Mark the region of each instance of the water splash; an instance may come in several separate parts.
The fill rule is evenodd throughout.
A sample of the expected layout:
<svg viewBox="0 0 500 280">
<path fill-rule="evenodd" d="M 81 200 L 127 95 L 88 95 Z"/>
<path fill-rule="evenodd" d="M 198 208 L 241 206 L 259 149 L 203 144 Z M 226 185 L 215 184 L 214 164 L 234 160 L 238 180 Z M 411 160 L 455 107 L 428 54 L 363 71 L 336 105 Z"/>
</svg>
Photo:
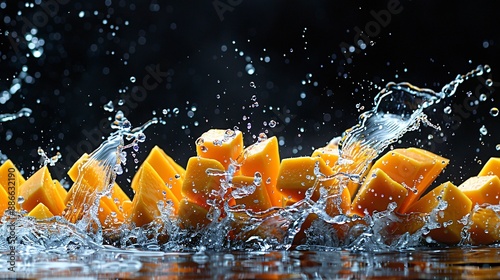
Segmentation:
<svg viewBox="0 0 500 280">
<path fill-rule="evenodd" d="M 0 114 L 0 123 L 5 122 L 11 121 L 22 117 L 27 117 L 31 116 L 32 110 L 28 108 L 23 108 L 16 113 L 10 113 Z"/>
</svg>

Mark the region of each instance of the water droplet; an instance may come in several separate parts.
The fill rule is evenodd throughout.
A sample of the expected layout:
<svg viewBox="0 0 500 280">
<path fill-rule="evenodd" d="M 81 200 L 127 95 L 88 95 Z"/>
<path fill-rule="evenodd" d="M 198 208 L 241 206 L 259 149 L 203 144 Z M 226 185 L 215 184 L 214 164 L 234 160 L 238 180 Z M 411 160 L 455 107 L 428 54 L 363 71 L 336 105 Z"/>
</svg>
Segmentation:
<svg viewBox="0 0 500 280">
<path fill-rule="evenodd" d="M 486 82 L 485 82 L 488 87 L 491 87 L 493 85 L 493 81 L 491 79 L 487 79 Z"/>
<path fill-rule="evenodd" d="M 494 117 L 497 117 L 499 114 L 499 109 L 495 107 L 494 107 L 490 109 L 490 115 Z"/>
<path fill-rule="evenodd" d="M 255 69 L 253 65 L 251 64 L 247 64 L 245 67 L 245 72 L 246 70 L 247 74 L 252 75 L 255 73 Z"/>
<path fill-rule="evenodd" d="M 487 128 L 483 125 L 480 129 L 480 133 L 483 135 L 486 135 L 488 132 Z"/>
<path fill-rule="evenodd" d="M 112 101 L 109 101 L 108 103 L 103 106 L 105 107 L 103 107 L 105 111 L 112 112 L 114 111 L 114 105 Z"/>
<path fill-rule="evenodd" d="M 175 107 L 177 108 L 174 108 L 172 112 L 176 115 L 179 114 L 180 111 L 179 108 Z"/>
<path fill-rule="evenodd" d="M 18 196 L 17 202 L 19 203 L 17 204 L 23 204 L 25 200 L 23 196 Z"/>
<path fill-rule="evenodd" d="M 254 82 L 252 82 L 254 81 L 250 82 L 250 87 L 255 88 L 256 88 L 256 86 Z M 253 102 L 254 101 L 255 101 L 253 98 L 255 95 L 253 96 L 252 97 Z"/>
<path fill-rule="evenodd" d="M 205 153 L 209 150 L 208 149 L 206 146 L 200 146 L 200 150 Z"/>
<path fill-rule="evenodd" d="M 497 144 L 496 146 L 496 150 L 499 151 L 500 151 L 500 144 Z"/>
<path fill-rule="evenodd" d="M 136 78 L 133 76 L 131 76 L 130 79 L 131 82 L 134 83 L 136 82 Z"/>
<path fill-rule="evenodd" d="M 204 139 L 201 137 L 200 137 L 195 141 L 195 145 L 198 146 L 202 146 L 204 143 Z"/>
<path fill-rule="evenodd" d="M 269 123 L 269 127 L 273 128 L 276 127 L 276 123 L 277 124 L 275 120 L 270 120 Z"/>
<path fill-rule="evenodd" d="M 482 94 L 479 96 L 479 100 L 483 102 L 487 100 L 487 98 L 486 94 Z"/>
<path fill-rule="evenodd" d="M 444 108 L 444 113 L 446 114 L 450 114 L 452 112 L 452 108 L 449 106 L 448 106 Z"/>
</svg>

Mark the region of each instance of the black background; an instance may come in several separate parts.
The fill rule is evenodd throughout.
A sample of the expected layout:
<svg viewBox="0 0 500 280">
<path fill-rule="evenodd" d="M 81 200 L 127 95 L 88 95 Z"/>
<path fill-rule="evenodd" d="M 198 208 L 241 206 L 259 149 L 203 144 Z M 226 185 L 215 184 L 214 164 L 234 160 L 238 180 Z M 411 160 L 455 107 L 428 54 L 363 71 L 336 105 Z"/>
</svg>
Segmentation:
<svg viewBox="0 0 500 280">
<path fill-rule="evenodd" d="M 231 128 L 237 125 L 245 134 L 245 145 L 253 144 L 254 136 L 267 129 L 268 135 L 282 136 L 281 157 L 307 155 L 356 123 L 358 114 L 372 107 L 373 96 L 389 81 L 407 81 L 415 85 L 438 90 L 457 75 L 471 70 L 480 64 L 490 64 L 492 78 L 499 77 L 500 18 L 494 1 L 400 1 L 398 14 L 392 14 L 382 26 L 373 14 L 386 14 L 388 4 L 396 1 L 225 1 L 81 1 L 53 0 L 27 7 L 24 1 L 3 2 L 0 12 L 0 91 L 9 89 L 13 77 L 21 72 L 23 65 L 28 66 L 28 74 L 35 77 L 33 84 L 23 83 L 21 90 L 6 103 L 0 105 L 0 113 L 12 113 L 26 106 L 34 111 L 31 116 L 0 124 L 0 150 L 29 176 L 39 167 L 38 146 L 52 155 L 59 149 L 64 158 L 52 169 L 54 178 L 64 179 L 63 170 L 67 169 L 81 152 L 88 152 L 98 146 L 91 138 L 107 130 L 107 118 L 114 114 L 103 110 L 104 104 L 119 99 L 132 94 L 134 86 L 142 86 L 149 64 L 163 72 L 159 83 L 146 92 L 146 100 L 122 106 L 133 125 L 139 125 L 156 116 L 166 121 L 147 130 L 148 140 L 141 145 L 137 158 L 141 161 L 154 145 L 158 145 L 182 165 L 195 153 L 194 140 L 210 128 Z M 490 156 L 498 156 L 495 146 L 500 143 L 497 120 L 488 113 L 492 106 L 500 107 L 495 87 L 487 89 L 477 78 L 463 83 L 455 96 L 426 111 L 432 123 L 442 126 L 442 135 L 425 125 L 418 131 L 408 133 L 395 147 L 420 146 L 450 158 L 451 162 L 442 180 L 450 179 L 458 185 L 468 176 L 475 175 Z M 36 36 L 45 40 L 42 57 L 25 57 L 30 51 L 25 40 L 14 41 L 30 23 L 39 27 Z M 353 45 L 357 28 L 363 30 L 371 28 L 370 40 L 364 50 L 351 56 L 348 62 L 341 49 L 342 44 Z M 467 102 L 474 101 L 480 93 L 487 94 L 488 100 L 471 107 Z M 125 180 L 134 174 L 131 170 L 120 178 L 121 186 L 127 186 Z M 249 62 L 256 68 L 252 76 L 244 69 Z M 450 105 L 454 111 L 444 118 L 443 109 Z M 272 120 L 279 122 L 273 129 L 263 124 Z M 489 133 L 481 137 L 479 130 L 484 124 Z M 468 105 L 465 116 L 456 107 Z M 187 116 L 193 105 L 196 109 L 193 118 Z M 135 166 L 129 155 L 129 169 Z"/>
</svg>

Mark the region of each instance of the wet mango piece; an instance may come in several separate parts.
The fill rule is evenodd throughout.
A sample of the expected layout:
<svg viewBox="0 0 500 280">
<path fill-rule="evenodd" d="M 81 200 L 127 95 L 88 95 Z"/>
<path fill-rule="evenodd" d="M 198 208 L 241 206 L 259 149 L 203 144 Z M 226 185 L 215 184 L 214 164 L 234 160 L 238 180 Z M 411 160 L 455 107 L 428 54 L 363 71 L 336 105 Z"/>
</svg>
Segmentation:
<svg viewBox="0 0 500 280">
<path fill-rule="evenodd" d="M 175 213 L 179 206 L 179 202 L 170 189 L 166 187 L 162 179 L 149 163 L 145 162 L 142 169 L 139 174 L 138 184 L 131 208 L 129 218 L 135 225 L 139 227 L 151 222 L 161 214 L 158 208 L 158 202 L 163 201 L 166 203 L 171 203 Z"/>
<path fill-rule="evenodd" d="M 233 185 L 232 189 L 234 193 L 235 192 L 241 192 L 243 188 L 247 190 L 250 188 L 256 188 L 253 192 L 244 197 L 235 199 L 236 205 L 246 205 L 245 209 L 252 210 L 256 212 L 266 210 L 272 207 L 266 188 L 264 187 L 262 182 L 259 186 L 254 184 L 255 177 L 241 176 L 234 176 L 232 181 Z"/>
<path fill-rule="evenodd" d="M 40 203 L 30 211 L 27 215 L 28 216 L 33 217 L 37 219 L 46 219 L 51 218 L 54 216 L 49 209 L 49 208 L 42 203 Z"/>
<path fill-rule="evenodd" d="M 157 146 L 155 146 L 151 151 L 145 161 L 149 163 L 162 179 L 166 185 L 170 188 L 178 200 L 182 199 L 181 189 L 185 174 L 185 170 L 166 154 L 162 149 Z M 142 167 L 141 166 L 134 177 L 131 186 L 133 190 L 136 190 L 138 182 L 138 177 L 137 175 Z"/>
<path fill-rule="evenodd" d="M 436 211 L 433 218 L 439 223 L 441 224 L 441 227 L 436 229 L 431 230 L 429 235 L 435 240 L 442 243 L 451 244 L 457 244 L 461 239 L 461 232 L 464 226 L 460 221 L 465 215 L 469 214 L 472 208 L 472 201 L 457 187 L 450 182 L 446 182 L 437 187 L 425 195 L 412 205 L 408 212 L 423 213 L 430 213 L 440 204 L 440 199 L 447 204 L 447 207 L 443 210 Z"/>
<path fill-rule="evenodd" d="M 283 159 L 280 165 L 276 187 L 279 192 L 291 202 L 296 202 L 305 198 L 306 191 L 316 185 L 314 192 L 311 198 L 314 200 L 318 199 L 320 195 L 320 187 L 327 188 L 332 184 L 332 180 L 324 181 L 320 181 L 315 174 L 315 168 L 318 164 L 320 174 L 327 176 L 333 175 L 333 171 L 325 162 L 322 157 L 312 156 L 310 157 L 300 157 Z"/>
<path fill-rule="evenodd" d="M 486 163 L 481 170 L 478 175 L 479 176 L 495 175 L 499 177 L 500 177 L 500 158 L 496 157 L 491 157 Z M 0 182 L 1 184 L 1 180 Z"/>
<path fill-rule="evenodd" d="M 487 245 L 495 243 L 500 241 L 500 218 L 499 213 L 492 209 L 488 208 L 480 208 L 473 211 L 470 216 L 471 224 L 469 229 L 471 245 Z"/>
<path fill-rule="evenodd" d="M 395 149 L 387 153 L 374 163 L 372 168 L 378 168 L 382 170 L 392 179 L 409 189 L 408 195 L 401 203 L 396 211 L 400 213 L 408 213 L 409 208 L 427 189 L 430 185 L 447 165 L 450 160 L 424 150 L 416 148 L 408 148 L 406 149 Z"/>
<path fill-rule="evenodd" d="M 9 197 L 7 193 L 1 184 L 0 185 L 0 217 L 4 215 L 5 212 L 8 208 Z"/>
<path fill-rule="evenodd" d="M 389 204 L 394 202 L 399 206 L 407 196 L 408 190 L 399 183 L 393 180 L 382 170 L 378 168 L 372 168 L 357 194 L 352 203 L 351 209 L 351 213 L 356 214 L 360 216 L 364 216 L 366 210 L 371 216 L 374 211 L 382 211 L 387 210 Z"/>
<path fill-rule="evenodd" d="M 325 164 L 331 168 L 336 164 L 339 157 L 339 152 L 338 147 L 332 147 L 326 146 L 317 149 L 312 153 L 311 157 L 319 157 L 323 159 L 325 163 Z"/>
<path fill-rule="evenodd" d="M 243 151 L 243 136 L 242 132 L 229 129 L 225 130 L 221 129 L 212 129 L 202 134 L 196 141 L 196 146 L 197 156 L 216 160 L 220 162 L 226 170 L 231 162 L 231 160 L 236 160 Z"/>
<path fill-rule="evenodd" d="M 472 201 L 473 205 L 478 204 L 480 205 L 486 203 L 493 205 L 496 205 L 500 203 L 500 179 L 495 175 L 488 176 L 478 176 L 472 177 L 468 179 L 463 183 L 458 188 Z"/>
<path fill-rule="evenodd" d="M 53 182 L 55 188 L 57 193 L 63 202 L 65 200 L 67 195 L 67 191 L 61 184 L 58 180 L 54 179 Z"/>
<path fill-rule="evenodd" d="M 241 175 L 254 177 L 256 172 L 260 173 L 262 177 L 262 184 L 266 189 L 268 193 L 272 206 L 283 207 L 283 201 L 281 193 L 276 189 L 276 185 L 280 166 L 280 159 L 278 141 L 274 135 L 273 137 L 258 142 L 246 148 L 244 152 L 244 158 L 241 167 Z"/>
<path fill-rule="evenodd" d="M 16 193 L 15 197 L 17 198 L 19 194 L 19 187 L 26 181 L 25 179 L 20 173 L 11 160 L 7 160 L 1 165 L 0 166 L 0 185 L 2 185 L 4 189 L 8 194 L 9 192 L 9 187 L 14 187 Z M 17 204 L 17 200 L 16 203 L 16 209 L 19 209 Z M 14 172 L 10 172 L 13 168 Z M 14 176 L 14 180 L 12 180 L 12 176 Z M 9 175 L 9 174 L 13 174 L 14 175 Z"/>
<path fill-rule="evenodd" d="M 206 226 L 211 222 L 207 219 L 208 209 L 192 201 L 187 198 L 183 198 L 179 203 L 179 208 L 177 216 L 178 217 L 181 228 L 186 229 L 194 230 Z"/>
<path fill-rule="evenodd" d="M 132 201 L 124 201 L 119 207 L 119 211 L 120 209 L 123 214 L 124 218 L 127 219 L 129 217 L 132 210 Z"/>
<path fill-rule="evenodd" d="M 225 171 L 224 167 L 218 160 L 199 157 L 191 157 L 188 161 L 186 169 L 186 173 L 181 190 L 183 195 L 191 201 L 196 203 L 203 207 L 208 207 L 207 199 L 214 199 L 212 192 L 220 189 L 221 182 L 220 180 L 225 177 L 222 175 Z M 207 174 L 207 169 L 216 173 L 218 174 Z"/>
<path fill-rule="evenodd" d="M 107 196 L 103 196 L 100 200 L 98 211 L 98 217 L 103 228 L 110 228 L 118 226 L 123 223 L 124 219 L 123 213 L 121 212 L 113 199 Z"/>
<path fill-rule="evenodd" d="M 48 169 L 45 165 L 29 178 L 19 189 L 19 195 L 25 198 L 22 207 L 23 209 L 29 212 L 40 203 L 43 203 L 50 211 L 53 215 L 61 215 L 65 207 L 64 201 L 60 198 Z"/>
</svg>

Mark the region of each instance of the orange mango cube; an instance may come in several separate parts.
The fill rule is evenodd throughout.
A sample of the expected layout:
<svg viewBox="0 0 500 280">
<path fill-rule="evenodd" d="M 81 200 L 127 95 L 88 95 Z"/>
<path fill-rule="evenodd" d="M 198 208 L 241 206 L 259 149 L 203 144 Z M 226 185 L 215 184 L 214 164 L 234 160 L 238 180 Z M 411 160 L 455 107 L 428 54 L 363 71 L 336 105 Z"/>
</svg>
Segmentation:
<svg viewBox="0 0 500 280">
<path fill-rule="evenodd" d="M 28 179 L 20 188 L 18 194 L 24 198 L 24 202 L 22 205 L 23 209 L 29 212 L 40 203 L 43 203 L 50 211 L 53 215 L 61 215 L 65 207 L 65 205 L 58 193 L 52 179 L 47 166 L 44 166 Z"/>
<path fill-rule="evenodd" d="M 312 153 L 311 157 L 319 157 L 323 159 L 325 163 L 325 164 L 331 168 L 336 164 L 339 157 L 339 152 L 338 147 L 332 147 L 326 146 L 317 149 Z"/>
<path fill-rule="evenodd" d="M 400 213 L 407 213 L 409 208 L 427 189 L 430 185 L 447 165 L 449 160 L 424 150 L 416 148 L 408 148 L 406 149 L 395 149 L 387 153 L 374 163 L 372 168 L 378 168 L 384 171 L 390 178 L 408 188 L 409 190 L 408 194 L 396 210 Z"/>
<path fill-rule="evenodd" d="M 321 187 L 328 189 L 332 183 L 332 180 L 323 181 L 319 181 L 315 173 L 315 168 L 318 164 L 320 174 L 327 176 L 333 175 L 333 171 L 325 162 L 322 157 L 312 157 L 300 157 L 283 159 L 280 166 L 277 180 L 276 189 L 291 202 L 296 202 L 305 198 L 306 191 L 316 185 L 316 188 L 311 198 L 316 201 L 319 197 L 319 191 Z"/>
<path fill-rule="evenodd" d="M 218 173 L 224 173 L 225 171 L 224 167 L 218 160 L 199 157 L 191 157 L 188 161 L 186 169 L 186 173 L 181 190 L 183 195 L 199 205 L 203 207 L 208 207 L 207 199 L 214 199 L 212 192 L 220 189 L 222 176 L 206 174 L 208 169 Z"/>
<path fill-rule="evenodd" d="M 19 194 L 19 189 L 22 184 L 26 181 L 19 171 L 12 162 L 11 160 L 6 160 L 0 167 L 0 185 L 3 186 L 4 190 L 8 193 L 13 190 L 15 191 L 16 202 L 16 209 L 19 209 L 17 202 L 17 198 Z M 12 174 L 11 170 L 15 170 Z"/>
<path fill-rule="evenodd" d="M 236 205 L 246 205 L 245 209 L 253 210 L 257 212 L 266 210 L 272 207 L 266 188 L 263 186 L 263 182 L 258 186 L 254 184 L 254 177 L 239 175 L 241 176 L 234 176 L 232 182 L 233 186 L 232 187 L 233 192 L 237 191 L 242 188 L 248 189 L 252 187 L 256 189 L 251 193 L 243 197 L 239 198 L 235 198 Z"/>
<path fill-rule="evenodd" d="M 40 203 L 30 211 L 27 215 L 28 216 L 33 217 L 37 219 L 46 219 L 51 218 L 54 216 L 49 209 L 49 208 L 42 203 Z"/>
<path fill-rule="evenodd" d="M 178 217 L 181 228 L 193 230 L 200 228 L 209 224 L 210 222 L 207 217 L 208 211 L 209 209 L 202 206 L 192 201 L 187 198 L 183 198 L 179 203 Z"/>
<path fill-rule="evenodd" d="M 480 176 L 472 177 L 468 179 L 458 187 L 471 200 L 473 204 L 478 204 L 480 205 L 486 203 L 493 205 L 500 204 L 500 180 L 495 174 L 490 176 Z"/>
<path fill-rule="evenodd" d="M 170 189 L 166 187 L 163 181 L 156 171 L 151 166 L 149 163 L 145 162 L 142 169 L 139 174 L 137 190 L 133 199 L 130 211 L 129 218 L 138 227 L 142 226 L 151 222 L 160 215 L 160 211 L 158 208 L 158 202 L 163 201 L 166 203 L 170 202 L 172 205 L 175 212 L 176 212 L 179 206 L 179 202 Z"/>
<path fill-rule="evenodd" d="M 241 131 L 228 129 L 227 130 L 219 129 L 212 129 L 202 134 L 196 141 L 196 146 L 197 156 L 204 158 L 213 159 L 219 161 L 223 165 L 224 169 L 227 169 L 232 160 L 236 160 L 243 151 L 243 135 Z"/>
<path fill-rule="evenodd" d="M 351 207 L 351 213 L 356 214 L 363 217 L 366 210 L 371 216 L 374 211 L 382 211 L 387 210 L 389 204 L 394 202 L 399 206 L 407 196 L 408 190 L 399 183 L 395 181 L 382 170 L 378 168 L 372 168 L 353 201 Z"/>
<path fill-rule="evenodd" d="M 472 201 L 457 187 L 449 182 L 447 182 L 442 184 L 425 195 L 412 205 L 409 211 L 419 213 L 431 213 L 439 205 L 440 201 L 446 202 L 447 206 L 444 210 L 437 210 L 434 219 L 443 226 L 442 227 L 431 230 L 429 235 L 435 240 L 442 243 L 455 244 L 461 240 L 461 232 L 464 226 L 460 221 L 465 215 L 469 214 L 472 208 Z"/>
<path fill-rule="evenodd" d="M 496 157 L 491 157 L 486 163 L 481 170 L 478 175 L 478 176 L 495 175 L 499 177 L 500 177 L 500 158 Z"/>
<path fill-rule="evenodd" d="M 257 171 L 262 175 L 262 185 L 266 188 L 272 205 L 274 206 L 283 207 L 283 201 L 281 193 L 276 189 L 276 185 L 280 166 L 280 162 L 279 147 L 277 138 L 275 136 L 258 142 L 246 148 L 244 152 L 244 158 L 241 167 L 241 174 L 245 176 L 254 176 Z"/>
<path fill-rule="evenodd" d="M 499 213 L 492 209 L 488 208 L 481 208 L 472 211 L 470 219 L 471 221 L 471 225 L 469 229 L 470 236 L 470 240 L 473 245 L 488 245 L 500 241 L 500 218 Z"/>
</svg>

